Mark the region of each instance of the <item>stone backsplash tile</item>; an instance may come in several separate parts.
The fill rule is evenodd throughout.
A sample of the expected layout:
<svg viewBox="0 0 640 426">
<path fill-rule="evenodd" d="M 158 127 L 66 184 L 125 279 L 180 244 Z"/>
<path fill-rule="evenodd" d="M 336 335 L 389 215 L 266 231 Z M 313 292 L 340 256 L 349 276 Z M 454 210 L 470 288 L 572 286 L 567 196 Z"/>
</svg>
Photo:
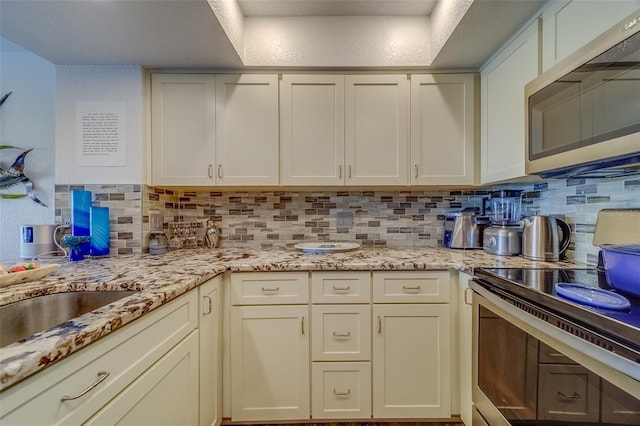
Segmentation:
<svg viewBox="0 0 640 426">
<path fill-rule="evenodd" d="M 357 241 L 367 247 L 431 247 L 441 245 L 445 215 L 468 207 L 481 207 L 483 199 L 496 189 L 520 189 L 524 191 L 523 212 L 528 215 L 536 214 L 557 215 L 569 222 L 573 232 L 568 258 L 582 263 L 595 264 L 598 250 L 592 243 L 598 211 L 603 208 L 640 208 L 640 180 L 637 176 L 615 179 L 587 179 L 549 180 L 527 184 L 509 184 L 463 190 L 442 188 L 437 190 L 360 190 L 240 191 L 221 191 L 209 188 L 182 190 L 135 185 L 56 185 L 56 222 L 61 223 L 70 217 L 70 189 L 85 189 L 94 192 L 94 205 L 111 207 L 111 255 L 148 252 L 149 210 L 162 214 L 165 231 L 170 222 L 214 220 L 222 231 L 222 245 L 229 247 L 291 247 L 300 241 Z M 336 228 L 337 212 L 353 212 L 353 226 L 349 229 Z"/>
<path fill-rule="evenodd" d="M 434 247 L 442 244 L 443 218 L 446 213 L 459 210 L 466 205 L 480 205 L 485 191 L 478 194 L 474 191 L 405 191 L 266 191 L 214 192 L 207 190 L 194 192 L 166 191 L 160 188 L 148 188 L 144 194 L 144 214 L 148 215 L 148 210 L 159 210 L 163 216 L 165 225 L 173 221 L 205 221 L 209 219 L 216 221 L 222 232 L 222 244 L 226 246 L 271 247 L 290 247 L 301 241 L 359 241 L 364 247 Z M 353 225 L 350 229 L 336 228 L 337 212 L 353 212 Z"/>
</svg>

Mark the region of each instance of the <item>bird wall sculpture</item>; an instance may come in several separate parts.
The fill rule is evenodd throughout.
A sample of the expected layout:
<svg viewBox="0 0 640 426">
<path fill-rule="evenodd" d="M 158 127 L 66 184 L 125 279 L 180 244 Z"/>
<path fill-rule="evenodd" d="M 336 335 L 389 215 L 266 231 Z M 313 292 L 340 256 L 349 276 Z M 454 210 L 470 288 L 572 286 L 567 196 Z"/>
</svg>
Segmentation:
<svg viewBox="0 0 640 426">
<path fill-rule="evenodd" d="M 21 198 L 27 196 L 37 203 L 46 207 L 46 204 L 39 199 L 35 193 L 34 185 L 30 178 L 24 174 L 25 162 L 26 155 L 33 150 L 29 149 L 23 151 L 14 161 L 8 169 L 4 169 L 0 164 L 0 191 L 15 187 L 21 184 L 25 186 L 25 194 L 5 193 L 0 193 L 0 198 L 10 199 L 13 198 Z M 12 92 L 9 92 L 0 98 L 0 107 L 5 102 Z M 8 145 L 0 145 L 0 149 L 22 149 L 17 147 Z"/>
<path fill-rule="evenodd" d="M 31 149 L 24 151 L 18 156 L 10 167 L 6 170 L 0 167 L 0 190 L 8 189 L 20 184 L 23 184 L 25 188 L 26 194 L 0 194 L 1 198 L 20 198 L 28 195 L 34 202 L 46 207 L 46 204 L 39 199 L 35 193 L 33 182 L 24 173 L 24 165 L 26 155 L 33 150 Z"/>
</svg>

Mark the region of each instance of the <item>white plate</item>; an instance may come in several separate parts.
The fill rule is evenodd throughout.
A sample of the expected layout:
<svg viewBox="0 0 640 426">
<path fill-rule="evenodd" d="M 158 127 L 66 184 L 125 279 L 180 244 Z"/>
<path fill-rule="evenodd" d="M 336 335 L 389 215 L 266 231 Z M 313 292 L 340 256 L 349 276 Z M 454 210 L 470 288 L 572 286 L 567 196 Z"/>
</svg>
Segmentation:
<svg viewBox="0 0 640 426">
<path fill-rule="evenodd" d="M 308 243 L 300 243 L 295 245 L 294 247 L 308 253 L 326 253 L 346 251 L 357 249 L 361 246 L 359 243 L 345 242 L 310 242 Z"/>
<path fill-rule="evenodd" d="M 61 264 L 40 264 L 39 268 L 18 272 L 9 273 L 4 275 L 0 275 L 0 287 L 7 286 L 19 283 L 23 283 L 37 280 L 60 268 Z"/>
</svg>

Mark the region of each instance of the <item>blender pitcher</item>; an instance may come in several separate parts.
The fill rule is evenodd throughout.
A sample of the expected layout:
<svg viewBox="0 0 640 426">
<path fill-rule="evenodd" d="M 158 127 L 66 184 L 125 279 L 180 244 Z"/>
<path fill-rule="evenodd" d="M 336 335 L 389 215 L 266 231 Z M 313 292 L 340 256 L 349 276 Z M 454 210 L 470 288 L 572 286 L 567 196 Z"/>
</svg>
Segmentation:
<svg viewBox="0 0 640 426">
<path fill-rule="evenodd" d="M 521 207 L 523 191 L 521 190 L 499 190 L 491 192 L 489 202 L 489 218 L 492 225 L 507 226 L 519 225 L 521 218 Z"/>
</svg>

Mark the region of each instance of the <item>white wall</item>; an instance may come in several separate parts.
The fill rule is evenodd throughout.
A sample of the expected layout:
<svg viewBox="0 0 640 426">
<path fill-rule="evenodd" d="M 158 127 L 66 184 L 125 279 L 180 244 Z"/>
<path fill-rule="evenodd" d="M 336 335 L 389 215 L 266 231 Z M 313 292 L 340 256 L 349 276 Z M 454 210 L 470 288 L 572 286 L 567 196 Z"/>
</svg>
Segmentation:
<svg viewBox="0 0 640 426">
<path fill-rule="evenodd" d="M 44 207 L 27 198 L 15 199 L 0 199 L 0 260 L 6 261 L 19 258 L 19 226 L 25 224 L 54 224 L 55 114 L 55 65 L 1 37 L 0 39 L 0 96 L 12 90 L 12 94 L 0 109 L 0 145 L 11 145 L 34 150 L 27 155 L 24 172 L 35 183 L 37 196 L 49 207 Z M 0 151 L 0 164 L 7 169 L 21 152 L 21 150 L 5 149 Z M 11 192 L 24 192 L 24 188 L 20 186 Z"/>
<path fill-rule="evenodd" d="M 144 165 L 145 129 L 144 106 L 144 74 L 142 68 L 136 65 L 64 65 L 57 67 L 56 140 L 56 160 L 55 171 L 57 184 L 136 184 L 144 182 Z M 124 119 L 125 162 L 123 166 L 78 166 L 76 162 L 76 107 L 78 102 L 111 102 L 124 103 L 125 110 Z"/>
</svg>

